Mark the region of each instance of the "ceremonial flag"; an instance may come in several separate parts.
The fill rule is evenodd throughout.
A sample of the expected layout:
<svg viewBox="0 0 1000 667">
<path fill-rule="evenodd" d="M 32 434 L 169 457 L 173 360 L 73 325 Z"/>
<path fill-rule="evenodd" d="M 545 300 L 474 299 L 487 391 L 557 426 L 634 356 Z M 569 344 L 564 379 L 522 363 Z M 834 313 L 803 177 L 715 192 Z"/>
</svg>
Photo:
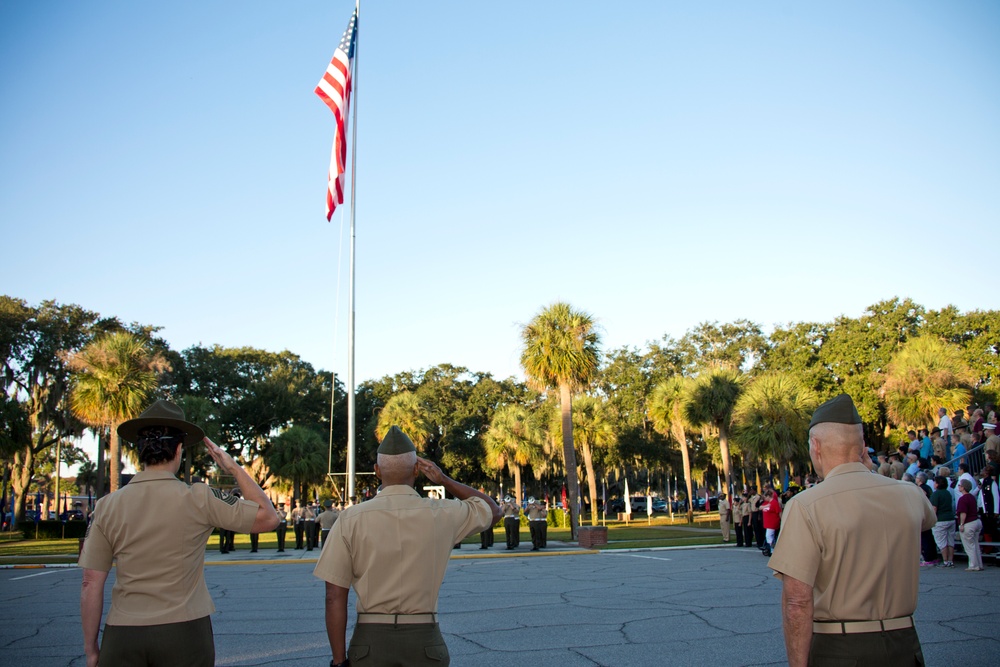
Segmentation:
<svg viewBox="0 0 1000 667">
<path fill-rule="evenodd" d="M 357 30 L 358 12 L 355 8 L 348 26 L 325 73 L 314 91 L 332 111 L 336 120 L 336 130 L 333 142 L 326 200 L 326 217 L 330 220 L 336 207 L 344 202 L 344 186 L 347 150 L 347 121 L 352 83 L 351 76 L 351 66 L 354 55 Z"/>
</svg>

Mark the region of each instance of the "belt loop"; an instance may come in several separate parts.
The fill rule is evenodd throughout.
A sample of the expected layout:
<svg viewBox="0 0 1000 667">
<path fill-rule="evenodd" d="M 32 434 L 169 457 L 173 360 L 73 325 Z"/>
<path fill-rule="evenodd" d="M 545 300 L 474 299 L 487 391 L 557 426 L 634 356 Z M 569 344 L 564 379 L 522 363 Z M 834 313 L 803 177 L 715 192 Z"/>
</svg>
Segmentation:
<svg viewBox="0 0 1000 667">
<path fill-rule="evenodd" d="M 844 635 L 846 635 L 846 623 L 842 622 L 840 623 L 841 627 L 843 636 Z"/>
<path fill-rule="evenodd" d="M 398 627 L 398 622 L 399 614 L 394 614 L 394 618 L 393 623 L 394 627 Z"/>
<path fill-rule="evenodd" d="M 882 633 L 884 634 L 886 631 L 885 625 L 883 620 L 880 619 L 879 621 L 881 628 Z"/>
</svg>

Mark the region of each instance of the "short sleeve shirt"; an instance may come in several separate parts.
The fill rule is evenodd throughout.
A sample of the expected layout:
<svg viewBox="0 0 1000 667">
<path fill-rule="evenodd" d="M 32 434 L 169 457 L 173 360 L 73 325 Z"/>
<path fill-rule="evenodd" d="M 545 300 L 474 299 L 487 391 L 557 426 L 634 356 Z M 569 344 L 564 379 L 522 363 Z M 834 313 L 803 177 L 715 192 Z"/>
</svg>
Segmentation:
<svg viewBox="0 0 1000 667">
<path fill-rule="evenodd" d="M 322 530 L 331 530 L 339 516 L 339 512 L 335 510 L 329 509 L 321 513 L 318 518 Z"/>
<path fill-rule="evenodd" d="M 124 487 L 98 501 L 78 563 L 80 567 L 108 572 L 115 560 L 117 567 L 107 624 L 115 626 L 141 626 L 180 622 L 201 618 L 215 611 L 203 577 L 206 541 L 215 527 L 250 533 L 259 505 L 199 483 L 188 486 L 167 471 L 142 471 Z"/>
<path fill-rule="evenodd" d="M 952 422 L 950 418 L 946 414 L 940 418 L 938 426 L 942 433 L 942 435 L 951 435 L 952 429 Z"/>
<path fill-rule="evenodd" d="M 463 500 L 424 499 L 410 486 L 394 485 L 383 488 L 375 498 L 344 510 L 331 531 L 314 571 L 316 577 L 343 588 L 354 587 L 357 597 L 356 610 L 361 613 L 412 614 L 436 612 L 439 591 L 454 545 L 469 535 L 480 532 L 492 525 L 492 511 L 487 503 L 478 496 Z"/>
<path fill-rule="evenodd" d="M 814 619 L 822 621 L 880 620 L 911 615 L 916 608 L 919 577 L 920 532 L 931 527 L 937 521 L 930 504 L 918 487 L 872 474 L 861 462 L 837 466 L 822 483 L 793 497 L 786 506 L 778 546 L 768 564 L 778 578 L 786 574 L 814 588 Z M 893 517 L 892 521 L 869 521 L 872 507 L 884 508 Z"/>
<path fill-rule="evenodd" d="M 929 500 L 936 512 L 936 521 L 954 521 L 955 517 L 952 494 L 946 489 L 937 489 L 932 492 Z"/>
<path fill-rule="evenodd" d="M 526 513 L 530 521 L 541 521 L 547 519 L 547 512 L 544 506 L 538 503 L 529 503 L 526 509 Z"/>
</svg>

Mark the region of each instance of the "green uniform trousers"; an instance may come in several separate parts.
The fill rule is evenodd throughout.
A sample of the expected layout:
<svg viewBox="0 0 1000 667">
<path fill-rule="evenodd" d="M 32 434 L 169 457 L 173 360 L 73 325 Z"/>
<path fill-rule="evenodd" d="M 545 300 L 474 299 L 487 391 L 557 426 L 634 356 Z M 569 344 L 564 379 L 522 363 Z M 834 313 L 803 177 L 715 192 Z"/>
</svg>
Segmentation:
<svg viewBox="0 0 1000 667">
<path fill-rule="evenodd" d="M 176 667 L 182 665 L 186 667 L 213 667 L 215 663 L 215 649 L 211 620 L 209 615 L 199 619 L 183 622 L 145 626 L 119 626 L 105 625 L 100 648 L 99 667 Z"/>
<path fill-rule="evenodd" d="M 356 625 L 348 649 L 348 654 L 352 667 L 442 667 L 450 664 L 449 653 L 437 623 L 396 625 L 390 624 L 362 623 Z"/>
<path fill-rule="evenodd" d="M 850 665 L 860 667 L 921 666 L 925 665 L 919 640 L 915 628 L 907 628 L 893 631 L 851 634 L 813 634 L 808 663 L 811 667 L 840 666 Z"/>
</svg>

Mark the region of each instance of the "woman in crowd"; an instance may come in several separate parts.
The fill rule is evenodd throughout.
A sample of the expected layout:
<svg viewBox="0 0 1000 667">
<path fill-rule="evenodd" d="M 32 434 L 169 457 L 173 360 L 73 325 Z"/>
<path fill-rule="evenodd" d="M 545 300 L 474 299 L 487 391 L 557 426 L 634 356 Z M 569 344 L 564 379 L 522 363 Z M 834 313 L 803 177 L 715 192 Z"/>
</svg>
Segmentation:
<svg viewBox="0 0 1000 667">
<path fill-rule="evenodd" d="M 979 543 L 979 537 L 982 530 L 982 523 L 979 519 L 975 499 L 971 493 L 972 485 L 968 479 L 961 479 L 958 485 L 960 496 L 958 502 L 957 511 L 959 527 L 959 532 L 969 563 L 968 571 L 982 571 L 983 567 Z"/>
<path fill-rule="evenodd" d="M 939 475 L 934 480 L 935 489 L 929 500 L 936 511 L 937 521 L 932 529 L 936 545 L 941 553 L 941 567 L 949 568 L 954 567 L 953 558 L 954 554 L 955 516 L 951 493 L 948 487 L 948 481 L 946 477 Z"/>
</svg>

